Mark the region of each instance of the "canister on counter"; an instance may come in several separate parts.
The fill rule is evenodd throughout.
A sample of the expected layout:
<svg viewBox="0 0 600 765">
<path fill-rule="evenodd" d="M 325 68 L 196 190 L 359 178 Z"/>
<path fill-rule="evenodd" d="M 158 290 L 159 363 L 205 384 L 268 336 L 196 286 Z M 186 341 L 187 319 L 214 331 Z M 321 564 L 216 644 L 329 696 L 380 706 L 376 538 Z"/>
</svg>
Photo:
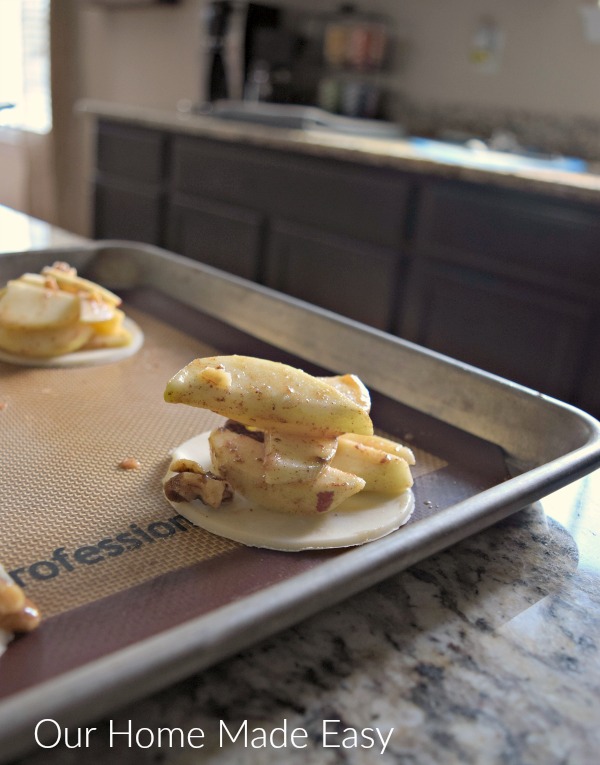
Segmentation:
<svg viewBox="0 0 600 765">
<path fill-rule="evenodd" d="M 344 83 L 341 89 L 340 110 L 341 114 L 351 117 L 376 118 L 379 109 L 380 91 L 378 87 L 371 83 L 358 80 L 351 80 Z"/>
<path fill-rule="evenodd" d="M 328 22 L 325 29 L 323 54 L 326 65 L 333 69 L 342 69 L 354 71 L 378 71 L 383 67 L 386 52 L 388 35 L 385 21 L 381 17 L 370 14 L 359 13 L 350 5 L 344 5 Z"/>
</svg>

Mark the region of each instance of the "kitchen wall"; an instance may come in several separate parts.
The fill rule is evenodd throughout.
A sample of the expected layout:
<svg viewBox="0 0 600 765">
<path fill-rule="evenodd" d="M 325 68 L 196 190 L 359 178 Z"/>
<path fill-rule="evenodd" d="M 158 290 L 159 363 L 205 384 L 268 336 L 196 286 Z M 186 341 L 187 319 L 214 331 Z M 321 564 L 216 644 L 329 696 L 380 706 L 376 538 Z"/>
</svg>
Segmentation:
<svg viewBox="0 0 600 765">
<path fill-rule="evenodd" d="M 391 93 L 392 114 L 415 132 L 431 132 L 442 126 L 488 133 L 499 125 L 517 126 L 530 144 L 542 139 L 561 152 L 583 153 L 600 160 L 600 102 L 597 85 L 600 68 L 600 44 L 586 43 L 579 8 L 586 0 L 394 0 L 363 0 L 357 7 L 390 17 L 395 51 L 392 70 L 383 81 Z M 182 0 L 176 5 L 110 9 L 81 0 L 64 0 L 51 7 L 73 36 L 70 48 L 73 64 L 60 75 L 65 85 L 64 106 L 82 97 L 174 110 L 181 100 L 198 101 L 202 93 L 202 12 L 207 0 Z M 89 232 L 93 132 L 90 121 L 80 117 L 54 136 L 62 154 L 61 165 L 69 167 L 58 186 L 69 191 L 69 199 L 59 199 L 53 222 L 83 235 Z M 1 166 L 14 170 L 0 179 L 0 202 L 43 216 L 40 210 L 53 210 L 55 200 L 49 199 L 31 207 L 33 180 L 40 177 L 39 170 L 32 171 L 24 148 L 17 143 L 0 145 Z M 471 58 L 473 35 L 484 17 L 494 21 L 504 40 L 502 53 L 492 72 L 473 65 Z M 340 3 L 330 0 L 279 0 L 279 6 L 322 14 L 336 10 Z"/>
<path fill-rule="evenodd" d="M 579 10 L 583 0 L 455 0 L 364 0 L 358 7 L 390 16 L 399 53 L 396 70 L 387 82 L 403 99 L 424 104 L 456 104 L 484 108 L 524 110 L 557 116 L 600 117 L 597 83 L 600 70 L 600 45 L 585 42 Z M 203 0 L 181 0 L 180 5 L 137 9 L 107 9 L 82 3 L 80 14 L 84 75 L 82 86 L 84 96 L 174 109 L 178 99 L 197 99 L 201 88 L 200 25 Z M 493 19 L 504 38 L 504 47 L 497 71 L 485 73 L 468 61 L 473 34 L 484 17 Z M 327 0 L 280 0 L 279 6 L 324 11 L 337 9 L 338 3 Z"/>
</svg>

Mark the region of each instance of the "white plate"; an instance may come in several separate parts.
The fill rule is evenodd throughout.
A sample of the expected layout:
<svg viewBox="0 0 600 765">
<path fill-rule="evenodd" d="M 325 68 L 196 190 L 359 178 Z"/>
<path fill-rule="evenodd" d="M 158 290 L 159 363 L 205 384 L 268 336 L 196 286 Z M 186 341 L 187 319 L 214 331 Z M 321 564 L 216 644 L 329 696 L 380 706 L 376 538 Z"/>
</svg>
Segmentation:
<svg viewBox="0 0 600 765">
<path fill-rule="evenodd" d="M 102 348 L 90 350 L 84 350 L 58 356 L 46 358 L 38 358 L 19 356 L 8 353 L 0 349 L 0 361 L 22 366 L 33 367 L 56 367 L 63 368 L 79 366 L 90 366 L 113 363 L 132 356 L 142 347 L 144 340 L 143 332 L 137 323 L 126 316 L 123 323 L 124 328 L 128 330 L 131 335 L 132 339 L 128 345 L 114 348 Z"/>
<path fill-rule="evenodd" d="M 353 546 L 378 539 L 394 531 L 407 522 L 414 509 L 414 497 L 412 491 L 408 490 L 401 495 L 391 496 L 364 491 L 349 498 L 332 511 L 318 515 L 304 515 L 271 511 L 251 503 L 236 493 L 231 501 L 225 503 L 218 509 L 209 508 L 199 500 L 191 502 L 170 502 L 173 508 L 196 525 L 210 532 L 249 546 L 288 551 L 335 548 Z M 208 438 L 210 434 L 206 432 L 185 442 L 173 451 L 172 459 L 194 459 L 205 471 L 212 470 Z M 175 474 L 168 470 L 164 482 Z"/>
</svg>

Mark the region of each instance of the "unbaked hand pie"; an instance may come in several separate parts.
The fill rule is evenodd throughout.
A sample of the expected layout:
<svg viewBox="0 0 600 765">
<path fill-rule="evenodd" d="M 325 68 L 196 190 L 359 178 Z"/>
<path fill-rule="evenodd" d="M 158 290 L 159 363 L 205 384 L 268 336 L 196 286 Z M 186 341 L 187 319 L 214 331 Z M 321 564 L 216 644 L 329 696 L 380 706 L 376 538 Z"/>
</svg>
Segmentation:
<svg viewBox="0 0 600 765">
<path fill-rule="evenodd" d="M 359 378 L 351 374 L 332 377 L 315 377 L 288 365 L 251 357 L 234 355 L 209 357 L 192 361 L 168 382 L 164 395 L 167 402 L 206 408 L 226 418 L 223 424 L 209 433 L 204 433 L 175 448 L 164 483 L 165 496 L 178 511 L 206 530 L 248 545 L 285 550 L 317 549 L 361 544 L 388 534 L 406 522 L 414 508 L 410 467 L 415 461 L 410 448 L 373 434 L 369 393 Z"/>
<path fill-rule="evenodd" d="M 110 291 L 78 275 L 76 269 L 63 262 L 57 262 L 50 266 L 44 267 L 40 273 L 26 273 L 16 279 L 10 280 L 0 291 L 0 359 L 25 365 L 63 365 L 105 362 L 133 354 L 141 345 L 143 338 L 140 328 L 126 316 L 120 307 L 121 299 Z"/>
</svg>

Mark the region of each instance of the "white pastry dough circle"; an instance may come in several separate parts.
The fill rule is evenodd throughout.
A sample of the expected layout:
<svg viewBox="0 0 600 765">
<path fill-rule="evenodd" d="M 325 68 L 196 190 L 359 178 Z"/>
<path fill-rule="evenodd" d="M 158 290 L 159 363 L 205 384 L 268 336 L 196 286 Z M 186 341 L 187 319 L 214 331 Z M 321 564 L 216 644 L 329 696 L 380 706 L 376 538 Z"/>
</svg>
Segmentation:
<svg viewBox="0 0 600 765">
<path fill-rule="evenodd" d="M 124 317 L 123 326 L 131 335 L 131 341 L 127 346 L 112 347 L 84 350 L 52 357 L 30 357 L 14 355 L 0 349 L 0 361 L 22 366 L 33 367 L 46 367 L 61 368 L 102 365 L 116 362 L 132 356 L 142 347 L 144 340 L 143 332 L 137 323 L 128 317 Z"/>
<path fill-rule="evenodd" d="M 178 512 L 196 525 L 212 533 L 250 546 L 285 551 L 315 550 L 353 546 L 376 540 L 394 531 L 407 522 L 414 509 L 414 495 L 410 489 L 398 496 L 389 496 L 372 492 L 362 492 L 349 498 L 332 511 L 316 516 L 298 515 L 284 512 L 278 513 L 252 504 L 236 493 L 231 501 L 224 503 L 219 509 L 212 509 L 199 501 L 170 503 Z M 211 469 L 210 451 L 208 441 L 210 433 L 206 432 L 187 441 L 172 451 L 172 459 L 187 459 L 195 461 L 206 471 Z M 174 476 L 173 472 L 168 471 L 163 482 Z"/>
</svg>

